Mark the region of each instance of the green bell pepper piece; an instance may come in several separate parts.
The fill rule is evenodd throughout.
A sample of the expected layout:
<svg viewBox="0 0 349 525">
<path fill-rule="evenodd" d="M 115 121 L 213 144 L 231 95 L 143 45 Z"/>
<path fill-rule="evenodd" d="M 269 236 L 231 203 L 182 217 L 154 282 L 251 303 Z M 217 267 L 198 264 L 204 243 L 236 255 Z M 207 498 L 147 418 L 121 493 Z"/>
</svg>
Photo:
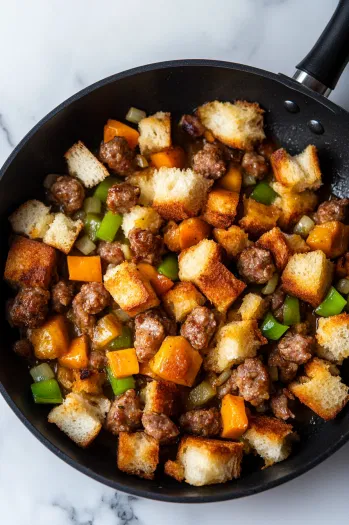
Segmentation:
<svg viewBox="0 0 349 525">
<path fill-rule="evenodd" d="M 107 372 L 108 378 L 112 388 L 115 395 L 120 395 L 130 389 L 134 389 L 135 387 L 135 381 L 133 377 L 134 376 L 131 376 L 123 378 L 116 378 L 113 374 L 110 368 L 111 367 L 107 367 Z"/>
<path fill-rule="evenodd" d="M 171 279 L 172 280 L 178 280 L 178 259 L 176 255 L 172 253 L 170 254 L 165 256 L 161 263 L 160 264 L 157 269 L 159 273 Z"/>
<path fill-rule="evenodd" d="M 322 303 L 315 309 L 315 313 L 323 317 L 328 317 L 334 315 L 340 314 L 346 305 L 347 303 L 346 299 L 333 287 L 331 287 L 326 297 Z"/>
<path fill-rule="evenodd" d="M 111 341 L 111 342 L 108 346 L 109 349 L 114 350 L 123 349 L 132 347 L 132 334 L 131 329 L 127 326 L 123 326 L 122 329 L 122 334 Z"/>
<path fill-rule="evenodd" d="M 271 205 L 277 196 L 277 194 L 271 187 L 268 183 L 264 182 L 260 182 L 254 189 L 251 195 L 251 198 L 260 203 L 267 205 Z"/>
<path fill-rule="evenodd" d="M 289 326 L 294 325 L 300 323 L 300 313 L 299 302 L 298 298 L 288 295 L 287 294 L 283 307 L 283 320 L 285 324 Z"/>
<path fill-rule="evenodd" d="M 101 224 L 101 219 L 99 215 L 93 213 L 89 213 L 86 215 L 85 222 L 85 230 L 89 238 L 93 241 L 95 241 L 97 232 L 98 231 Z"/>
<path fill-rule="evenodd" d="M 117 232 L 119 228 L 122 223 L 122 215 L 118 214 L 108 211 L 103 218 L 99 228 L 96 234 L 97 239 L 109 242 L 113 241 Z"/>
<path fill-rule="evenodd" d="M 103 202 L 107 202 L 108 190 L 115 184 L 121 183 L 121 179 L 114 177 L 109 176 L 106 179 L 99 183 L 94 192 L 94 197 L 96 197 L 102 201 Z"/>
<path fill-rule="evenodd" d="M 276 340 L 280 339 L 285 332 L 289 329 L 289 327 L 278 322 L 273 315 L 269 312 L 264 319 L 261 328 L 263 335 L 267 338 L 271 340 Z"/>
<path fill-rule="evenodd" d="M 63 400 L 59 385 L 56 379 L 50 379 L 48 380 L 42 381 L 35 383 L 31 385 L 31 389 L 35 403 L 42 404 L 60 404 Z"/>
</svg>

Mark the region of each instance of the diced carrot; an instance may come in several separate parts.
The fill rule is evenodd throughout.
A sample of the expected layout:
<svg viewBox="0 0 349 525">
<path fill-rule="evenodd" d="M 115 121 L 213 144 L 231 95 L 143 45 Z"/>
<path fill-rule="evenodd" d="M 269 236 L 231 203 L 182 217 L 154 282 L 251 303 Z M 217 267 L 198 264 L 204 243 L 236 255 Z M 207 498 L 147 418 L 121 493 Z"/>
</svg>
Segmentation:
<svg viewBox="0 0 349 525">
<path fill-rule="evenodd" d="M 204 136 L 207 142 L 212 143 L 215 141 L 215 138 L 211 131 L 207 130 L 204 132 Z"/>
<path fill-rule="evenodd" d="M 185 153 L 181 147 L 175 147 L 156 153 L 155 153 L 150 156 L 152 165 L 157 169 L 163 167 L 174 168 L 183 168 L 185 164 Z"/>
<path fill-rule="evenodd" d="M 52 359 L 59 358 L 67 352 L 69 347 L 69 340 L 65 318 L 63 315 L 58 315 L 53 317 L 44 323 L 41 327 L 33 329 L 31 332 L 30 339 L 33 345 L 35 356 L 39 359 Z"/>
<path fill-rule="evenodd" d="M 156 294 L 161 296 L 174 286 L 174 282 L 167 277 L 159 273 L 153 266 L 148 263 L 139 263 L 138 266 L 139 271 L 143 274 L 144 277 L 148 279 Z"/>
<path fill-rule="evenodd" d="M 179 244 L 181 250 L 188 248 L 198 243 L 209 236 L 211 231 L 211 227 L 202 219 L 196 217 L 194 218 L 190 218 L 182 221 L 179 226 Z"/>
<path fill-rule="evenodd" d="M 181 251 L 181 249 L 179 241 L 179 226 L 173 221 L 169 221 L 164 230 L 164 241 L 166 245 L 170 251 L 177 252 Z"/>
<path fill-rule="evenodd" d="M 92 282 L 102 282 L 102 276 L 101 261 L 99 256 L 68 256 L 67 260 L 69 275 L 69 280 Z"/>
<path fill-rule="evenodd" d="M 139 373 L 139 364 L 137 359 L 136 350 L 133 348 L 126 349 L 113 351 L 107 353 L 107 357 L 109 365 L 113 374 L 116 378 L 120 378 L 127 377 L 131 375 Z"/>
<path fill-rule="evenodd" d="M 104 142 L 108 142 L 117 136 L 120 137 L 124 137 L 127 141 L 130 147 L 133 149 L 138 145 L 139 132 L 133 128 L 117 120 L 109 119 L 104 127 Z"/>
<path fill-rule="evenodd" d="M 224 189 L 235 192 L 239 193 L 241 189 L 242 179 L 242 172 L 240 166 L 232 163 L 229 168 L 228 172 L 218 181 L 217 186 Z"/>
<path fill-rule="evenodd" d="M 110 313 L 101 318 L 98 322 L 94 330 L 93 339 L 94 346 L 97 348 L 103 348 L 108 345 L 111 341 L 122 334 L 122 325 L 115 315 Z"/>
<path fill-rule="evenodd" d="M 244 400 L 242 397 L 227 394 L 222 398 L 221 413 L 223 428 L 221 436 L 224 438 L 233 439 L 237 439 L 243 435 L 248 427 L 248 420 L 245 407 Z"/>
<path fill-rule="evenodd" d="M 330 221 L 323 224 L 316 225 L 310 233 L 306 240 L 306 242 L 312 250 L 321 250 L 330 258 L 334 258 L 344 254 L 348 250 L 349 240 L 349 227 L 346 225 L 338 221 Z"/>
<path fill-rule="evenodd" d="M 88 341 L 86 335 L 83 335 L 72 340 L 67 353 L 58 359 L 59 364 L 67 368 L 74 369 L 79 369 L 87 367 L 89 362 L 88 355 Z"/>
<path fill-rule="evenodd" d="M 152 378 L 153 379 L 160 379 L 151 369 L 149 365 L 149 362 L 141 362 L 143 363 L 139 363 L 139 374 L 144 375 L 145 375 Z"/>
</svg>

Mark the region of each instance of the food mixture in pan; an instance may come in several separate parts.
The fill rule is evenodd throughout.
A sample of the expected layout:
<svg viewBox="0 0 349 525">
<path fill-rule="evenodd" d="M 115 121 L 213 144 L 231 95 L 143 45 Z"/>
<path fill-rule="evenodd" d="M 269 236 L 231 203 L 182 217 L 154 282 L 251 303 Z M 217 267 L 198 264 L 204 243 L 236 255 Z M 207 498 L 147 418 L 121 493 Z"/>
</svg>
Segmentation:
<svg viewBox="0 0 349 525">
<path fill-rule="evenodd" d="M 47 418 L 79 446 L 88 447 L 101 431 L 114 434 L 118 470 L 152 480 L 156 471 L 197 486 L 226 482 L 240 476 L 243 454 L 260 455 L 266 468 L 289 457 L 297 435 L 293 426 L 301 403 L 325 420 L 333 420 L 349 400 L 348 388 L 341 378 L 340 365 L 349 355 L 349 252 L 348 199 L 321 199 L 322 176 L 316 146 L 309 144 L 294 157 L 265 137 L 263 111 L 257 103 L 212 101 L 176 121 L 169 113 L 160 111 L 151 116 L 131 107 L 124 121 L 108 120 L 98 153 L 79 141 L 65 153 L 68 174 L 48 175 L 43 182 L 46 199 L 25 201 L 9 218 L 13 230 L 4 276 L 13 291 L 7 308 L 9 323 L 20 331 L 13 350 L 29 362 L 33 402 L 51 404 Z"/>
</svg>

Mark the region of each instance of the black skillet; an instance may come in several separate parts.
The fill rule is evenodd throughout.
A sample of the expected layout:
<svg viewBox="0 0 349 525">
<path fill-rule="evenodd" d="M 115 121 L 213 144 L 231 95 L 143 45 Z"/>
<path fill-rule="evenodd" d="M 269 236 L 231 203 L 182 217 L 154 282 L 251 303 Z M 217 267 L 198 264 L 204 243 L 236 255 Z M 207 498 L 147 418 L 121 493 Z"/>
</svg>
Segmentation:
<svg viewBox="0 0 349 525">
<path fill-rule="evenodd" d="M 1 171 L 0 189 L 1 261 L 3 266 L 7 250 L 8 214 L 25 199 L 41 197 L 43 180 L 46 174 L 66 172 L 62 154 L 79 138 L 92 148 L 97 147 L 101 139 L 101 129 L 108 118 L 122 118 L 130 106 L 143 108 L 150 114 L 159 110 L 171 111 L 175 116 L 192 111 L 197 106 L 207 101 L 243 99 L 259 102 L 265 110 L 268 133 L 292 153 L 301 151 L 310 142 L 318 147 L 325 180 L 332 185 L 333 192 L 339 196 L 349 196 L 349 114 L 325 98 L 334 87 L 349 58 L 349 0 L 342 0 L 319 40 L 307 57 L 298 65 L 295 79 L 238 64 L 205 60 L 184 60 L 148 65 L 115 75 L 99 82 L 75 95 L 55 109 L 30 131 L 7 160 Z M 285 482 L 312 468 L 329 456 L 349 439 L 349 406 L 332 422 L 324 423 L 306 409 L 301 410 L 298 428 L 301 439 L 290 459 L 261 471 L 260 464 L 250 457 L 245 460 L 242 479 L 225 484 L 199 488 L 179 483 L 160 474 L 154 481 L 142 480 L 119 472 L 116 467 L 116 439 L 104 433 L 88 450 L 81 450 L 53 425 L 47 423 L 47 408 L 34 404 L 29 394 L 30 377 L 25 363 L 11 351 L 11 345 L 16 335 L 1 315 L 0 390 L 9 405 L 26 426 L 44 445 L 69 464 L 93 478 L 116 489 L 138 496 L 173 502 L 206 502 L 232 499 L 257 493 Z M 343 369 L 344 379 L 349 385 L 349 366 Z M 3 306 L 8 292 L 2 283 Z"/>
</svg>

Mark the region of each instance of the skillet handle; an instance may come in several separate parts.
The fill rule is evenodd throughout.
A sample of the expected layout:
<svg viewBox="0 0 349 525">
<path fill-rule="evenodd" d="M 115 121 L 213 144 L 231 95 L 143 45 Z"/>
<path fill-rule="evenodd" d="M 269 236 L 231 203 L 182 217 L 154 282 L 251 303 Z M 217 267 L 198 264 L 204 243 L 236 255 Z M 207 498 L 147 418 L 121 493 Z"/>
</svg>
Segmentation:
<svg viewBox="0 0 349 525">
<path fill-rule="evenodd" d="M 322 94 L 328 96 L 335 87 L 349 59 L 349 0 L 340 0 L 335 12 L 320 37 L 306 57 L 296 66 L 297 70 L 293 77 L 294 79 L 313 90 Z"/>
</svg>

